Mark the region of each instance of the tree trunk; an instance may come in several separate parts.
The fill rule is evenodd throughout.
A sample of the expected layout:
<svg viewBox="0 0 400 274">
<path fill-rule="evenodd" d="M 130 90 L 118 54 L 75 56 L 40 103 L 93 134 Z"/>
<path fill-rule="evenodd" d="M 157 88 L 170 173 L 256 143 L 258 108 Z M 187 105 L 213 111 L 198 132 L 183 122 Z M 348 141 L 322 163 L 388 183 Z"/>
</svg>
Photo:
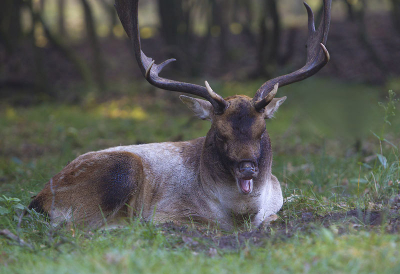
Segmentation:
<svg viewBox="0 0 400 274">
<path fill-rule="evenodd" d="M 212 25 L 219 27 L 220 31 L 218 39 L 219 52 L 220 58 L 220 65 L 223 66 L 226 64 L 229 58 L 227 44 L 227 40 L 228 28 L 227 30 L 228 21 L 226 8 L 229 4 L 224 0 L 212 0 Z"/>
<path fill-rule="evenodd" d="M 355 20 L 355 18 L 353 6 L 349 1 L 350 0 L 342 0 L 345 2 L 347 9 L 348 19 L 352 22 L 356 21 Z"/>
<path fill-rule="evenodd" d="M 357 13 L 358 37 L 363 46 L 368 52 L 372 62 L 380 69 L 383 74 L 388 76 L 387 74 L 387 70 L 386 66 L 381 59 L 377 51 L 374 47 L 370 41 L 370 39 L 368 34 L 365 20 L 365 16 L 367 8 L 367 0 L 361 0 L 361 4 L 359 9 Z"/>
<path fill-rule="evenodd" d="M 65 37 L 67 36 L 67 32 L 65 26 L 65 4 L 66 4 L 65 0 L 58 0 L 58 4 L 57 8 L 58 8 L 57 12 L 58 20 L 58 33 L 61 37 Z"/>
<path fill-rule="evenodd" d="M 275 68 L 277 63 L 279 59 L 279 50 L 281 33 L 281 29 L 280 16 L 278 12 L 277 5 L 277 0 L 265 0 L 263 3 L 263 7 L 261 10 L 261 14 L 259 26 L 259 40 L 257 54 L 257 62 L 258 62 L 256 70 L 251 76 L 255 77 L 264 76 L 269 77 L 271 68 Z M 268 20 L 271 22 L 268 25 Z M 267 26 L 271 26 L 270 28 Z"/>
<path fill-rule="evenodd" d="M 8 52 L 13 52 L 17 47 L 22 36 L 21 19 L 21 12 L 22 0 L 6 0 L 2 3 L 2 7 L 0 10 L 0 42 L 4 44 Z"/>
<path fill-rule="evenodd" d="M 240 4 L 241 9 L 244 10 L 245 16 L 244 22 L 242 22 L 243 26 L 243 32 L 249 41 L 251 45 L 255 45 L 256 43 L 256 39 L 251 29 L 252 24 L 252 20 L 255 16 L 252 11 L 252 1 L 247 0 L 243 0 L 239 2 Z"/>
<path fill-rule="evenodd" d="M 208 41 L 208 36 L 199 43 L 199 38 L 193 36 L 194 17 L 193 13 L 196 9 L 200 9 L 208 5 L 208 1 L 200 0 L 186 1 L 188 0 L 158 0 L 158 8 L 160 21 L 161 35 L 165 43 L 164 52 L 180 60 L 180 62 L 176 62 L 172 64 L 173 68 L 183 71 L 188 75 L 193 76 L 198 75 L 201 70 L 202 65 L 199 64 L 204 62 L 204 59 L 205 51 L 204 46 L 200 45 Z"/>
<path fill-rule="evenodd" d="M 36 43 L 35 34 L 35 26 L 40 23 L 40 14 L 41 10 L 36 11 L 32 4 L 32 0 L 27 1 L 29 2 L 25 2 L 30 10 L 32 15 L 31 17 L 32 21 L 32 28 L 29 36 L 33 48 L 34 58 L 35 75 L 34 79 L 35 83 L 35 91 L 40 94 L 45 94 L 51 97 L 54 96 L 53 91 L 50 87 L 46 70 L 46 67 L 44 61 L 44 56 L 42 48 L 37 47 Z"/>
<path fill-rule="evenodd" d="M 266 26 L 265 18 L 261 18 L 259 24 L 259 38 L 257 49 L 257 65 L 256 70 L 253 74 L 252 77 L 267 76 L 266 65 L 266 52 L 265 48 L 266 48 L 268 34 L 268 30 Z"/>
<path fill-rule="evenodd" d="M 109 37 L 112 37 L 113 35 L 113 30 L 115 26 L 118 24 L 116 11 L 114 5 L 110 2 L 106 0 L 100 0 L 100 2 L 107 13 L 109 17 Z"/>
<path fill-rule="evenodd" d="M 184 21 L 183 4 L 182 0 L 157 0 L 160 22 L 161 35 L 165 43 L 163 50 L 168 56 L 173 56 L 181 61 L 178 62 L 174 62 L 171 67 L 178 70 L 182 70 L 184 68 L 185 71 L 190 71 L 190 65 L 184 64 L 188 59 L 188 49 L 183 46 L 182 39 L 182 30 L 185 31 L 184 28 L 187 28 Z"/>
<path fill-rule="evenodd" d="M 391 0 L 392 4 L 392 13 L 393 23 L 396 29 L 399 33 L 400 35 L 400 0 Z"/>
<path fill-rule="evenodd" d="M 268 0 L 267 2 L 269 14 L 272 21 L 272 29 L 270 39 L 270 48 L 269 52 L 268 61 L 271 64 L 276 65 L 276 63 L 279 58 L 278 58 L 281 34 L 281 25 L 280 18 L 277 7 L 277 0 Z"/>
<path fill-rule="evenodd" d="M 104 64 L 99 42 L 96 32 L 95 24 L 91 8 L 87 0 L 81 0 L 84 11 L 86 26 L 87 33 L 92 50 L 93 56 L 93 65 L 95 73 L 97 86 L 98 86 L 99 90 L 104 92 L 106 89 L 106 85 L 104 68 Z"/>
<path fill-rule="evenodd" d="M 298 29 L 294 27 L 291 27 L 291 28 L 287 30 L 288 36 L 288 37 L 285 44 L 285 49 L 281 55 L 279 56 L 278 65 L 281 66 L 281 67 L 286 65 L 293 57 L 295 50 L 295 48 L 296 44 L 295 44 L 297 33 L 298 35 Z"/>
<path fill-rule="evenodd" d="M 44 0 L 40 0 L 39 2 L 40 12 L 43 12 L 45 8 L 46 1 Z"/>
<path fill-rule="evenodd" d="M 168 47 L 176 47 L 179 42 L 179 25 L 183 23 L 182 18 L 183 20 L 182 0 L 167 0 L 169 1 L 162 0 L 158 0 L 158 4 L 161 27 L 161 34 Z"/>
<path fill-rule="evenodd" d="M 85 84 L 87 90 L 89 90 L 94 86 L 93 77 L 90 69 L 84 61 L 72 50 L 66 46 L 63 40 L 52 34 L 49 28 L 40 15 L 39 19 L 43 26 L 45 34 L 50 43 L 68 60 L 74 65 L 79 74 L 82 78 Z"/>
</svg>

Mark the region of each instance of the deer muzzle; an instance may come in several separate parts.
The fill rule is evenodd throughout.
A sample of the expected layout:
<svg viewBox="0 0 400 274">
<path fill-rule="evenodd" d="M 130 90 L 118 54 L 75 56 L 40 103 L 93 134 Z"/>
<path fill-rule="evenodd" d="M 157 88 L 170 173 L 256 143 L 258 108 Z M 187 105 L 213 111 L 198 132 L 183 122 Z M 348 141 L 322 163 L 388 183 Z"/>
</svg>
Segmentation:
<svg viewBox="0 0 400 274">
<path fill-rule="evenodd" d="M 238 164 L 236 175 L 238 186 L 240 191 L 244 194 L 249 194 L 252 192 L 253 188 L 253 178 L 255 178 L 256 177 L 258 173 L 258 169 L 255 163 L 251 161 L 243 161 Z"/>
</svg>

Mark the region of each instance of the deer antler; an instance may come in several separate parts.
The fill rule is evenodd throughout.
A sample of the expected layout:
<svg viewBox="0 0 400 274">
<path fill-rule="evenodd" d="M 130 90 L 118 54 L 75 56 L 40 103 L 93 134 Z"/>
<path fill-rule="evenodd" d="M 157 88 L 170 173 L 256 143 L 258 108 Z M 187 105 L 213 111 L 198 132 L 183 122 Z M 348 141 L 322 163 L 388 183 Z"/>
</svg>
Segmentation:
<svg viewBox="0 0 400 274">
<path fill-rule="evenodd" d="M 162 89 L 187 93 L 201 97 L 209 101 L 213 105 L 215 114 L 222 114 L 227 106 L 227 104 L 225 100 L 214 92 L 210 93 L 208 88 L 194 84 L 193 84 L 166 79 L 159 76 L 159 74 L 165 66 L 176 60 L 174 59 L 169 59 L 157 65 L 153 59 L 145 55 L 141 49 L 140 34 L 138 24 L 138 0 L 115 0 L 115 6 L 119 17 L 123 26 L 133 45 L 133 48 L 137 62 L 143 75 L 147 80 L 152 85 Z"/>
<path fill-rule="evenodd" d="M 279 83 L 279 88 L 289 84 L 303 80 L 315 74 L 328 63 L 330 56 L 325 46 L 329 30 L 331 14 L 330 16 L 331 4 L 331 0 L 324 0 L 324 10 L 320 25 L 317 30 L 315 30 L 314 15 L 311 8 L 304 2 L 306 8 L 308 13 L 308 26 L 309 32 L 306 46 L 307 48 L 307 60 L 305 66 L 295 72 L 272 79 L 264 83 L 259 89 L 253 99 L 254 105 L 257 110 L 260 111 L 268 105 L 272 101 L 273 97 L 271 96 L 267 96 L 270 92 L 274 90 L 275 85 Z"/>
</svg>

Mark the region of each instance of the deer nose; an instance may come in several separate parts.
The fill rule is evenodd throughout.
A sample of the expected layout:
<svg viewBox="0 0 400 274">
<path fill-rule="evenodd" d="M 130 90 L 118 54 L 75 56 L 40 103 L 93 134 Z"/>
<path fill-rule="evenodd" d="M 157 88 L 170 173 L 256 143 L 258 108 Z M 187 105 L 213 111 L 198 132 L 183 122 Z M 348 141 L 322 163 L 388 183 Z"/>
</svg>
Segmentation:
<svg viewBox="0 0 400 274">
<path fill-rule="evenodd" d="M 248 177 L 252 177 L 256 172 L 256 167 L 254 163 L 250 161 L 241 161 L 239 165 L 239 171 L 243 176 Z"/>
</svg>

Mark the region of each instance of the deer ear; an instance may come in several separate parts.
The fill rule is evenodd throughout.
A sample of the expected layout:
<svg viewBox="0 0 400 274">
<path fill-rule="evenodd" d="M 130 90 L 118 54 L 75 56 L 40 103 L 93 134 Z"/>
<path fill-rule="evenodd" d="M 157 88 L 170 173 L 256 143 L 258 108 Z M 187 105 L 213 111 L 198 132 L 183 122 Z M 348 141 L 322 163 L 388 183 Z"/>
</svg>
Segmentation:
<svg viewBox="0 0 400 274">
<path fill-rule="evenodd" d="M 212 121 L 211 114 L 213 110 L 211 103 L 205 100 L 199 99 L 194 98 L 182 95 L 181 94 L 180 98 L 183 103 L 190 109 L 194 112 L 195 116 L 203 120 L 207 120 Z"/>
<path fill-rule="evenodd" d="M 265 107 L 264 116 L 265 119 L 269 119 L 273 118 L 274 113 L 277 111 L 280 106 L 287 98 L 285 95 L 284 97 L 280 98 L 275 98 Z"/>
</svg>

